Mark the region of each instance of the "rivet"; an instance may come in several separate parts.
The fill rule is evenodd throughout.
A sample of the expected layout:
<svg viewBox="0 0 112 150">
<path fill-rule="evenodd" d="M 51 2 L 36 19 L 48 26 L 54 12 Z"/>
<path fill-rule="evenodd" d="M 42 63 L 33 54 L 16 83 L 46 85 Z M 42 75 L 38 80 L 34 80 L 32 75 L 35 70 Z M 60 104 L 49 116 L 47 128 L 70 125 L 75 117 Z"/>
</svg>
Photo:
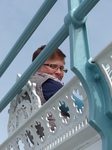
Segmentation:
<svg viewBox="0 0 112 150">
<path fill-rule="evenodd" d="M 96 81 L 100 79 L 100 74 L 98 73 L 97 72 L 94 76 L 94 78 Z"/>
</svg>

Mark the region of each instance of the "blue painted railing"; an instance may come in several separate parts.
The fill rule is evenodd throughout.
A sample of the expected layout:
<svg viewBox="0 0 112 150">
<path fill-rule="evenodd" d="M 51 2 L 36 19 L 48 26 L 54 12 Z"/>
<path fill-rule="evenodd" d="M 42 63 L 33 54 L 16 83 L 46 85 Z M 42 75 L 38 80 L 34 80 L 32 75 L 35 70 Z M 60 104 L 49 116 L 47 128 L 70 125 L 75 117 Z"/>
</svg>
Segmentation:
<svg viewBox="0 0 112 150">
<path fill-rule="evenodd" d="M 91 59 L 87 33 L 86 24 L 86 16 L 93 7 L 97 4 L 99 0 L 68 0 L 68 13 L 64 19 L 64 24 L 54 36 L 41 53 L 35 60 L 26 70 L 21 77 L 4 97 L 0 102 L 0 112 L 5 108 L 21 89 L 27 82 L 34 72 L 39 69 L 41 65 L 45 62 L 60 44 L 69 36 L 70 40 L 70 56 L 71 70 L 78 76 L 82 83 L 86 91 L 88 97 L 89 105 L 89 118 L 88 122 L 98 131 L 102 138 L 102 150 L 111 150 L 112 146 L 112 142 L 111 141 L 112 137 L 111 133 L 112 133 L 111 123 L 112 113 L 112 105 L 110 93 L 108 86 L 102 73 L 96 64 L 91 62 L 90 57 Z M 19 52 L 44 18 L 52 7 L 56 2 L 58 0 L 45 0 L 44 2 L 36 14 L 22 34 L 10 51 L 2 63 L 0 67 L 0 76 L 2 76 L 5 71 Z"/>
</svg>

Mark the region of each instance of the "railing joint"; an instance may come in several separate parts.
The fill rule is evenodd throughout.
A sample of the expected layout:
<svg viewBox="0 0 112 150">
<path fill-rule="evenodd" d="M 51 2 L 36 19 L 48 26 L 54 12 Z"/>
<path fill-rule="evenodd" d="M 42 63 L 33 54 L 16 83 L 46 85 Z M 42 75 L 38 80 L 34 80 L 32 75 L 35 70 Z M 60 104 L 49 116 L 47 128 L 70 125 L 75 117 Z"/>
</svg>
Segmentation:
<svg viewBox="0 0 112 150">
<path fill-rule="evenodd" d="M 71 24 L 74 24 L 75 29 L 82 27 L 85 22 L 86 22 L 87 18 L 88 17 L 84 17 L 84 19 L 80 21 L 81 20 L 78 20 L 75 16 L 75 12 L 76 8 L 73 9 L 65 16 L 64 21 L 65 25 L 68 26 Z"/>
</svg>

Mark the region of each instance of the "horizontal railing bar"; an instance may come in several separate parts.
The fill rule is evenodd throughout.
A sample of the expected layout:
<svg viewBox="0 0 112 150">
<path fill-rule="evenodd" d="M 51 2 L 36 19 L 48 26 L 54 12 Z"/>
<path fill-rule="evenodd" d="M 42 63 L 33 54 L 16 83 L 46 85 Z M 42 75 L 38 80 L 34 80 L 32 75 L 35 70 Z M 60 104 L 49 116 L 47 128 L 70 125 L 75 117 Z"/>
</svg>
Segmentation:
<svg viewBox="0 0 112 150">
<path fill-rule="evenodd" d="M 31 64 L 23 74 L 17 81 L 9 91 L 0 102 L 0 112 L 7 106 L 16 95 L 16 94 L 20 92 L 23 87 L 27 82 L 29 79 L 41 66 L 52 54 L 60 45 L 68 36 L 69 35 L 67 26 L 63 25 L 57 33 L 51 40 L 44 49 L 39 55 Z"/>
<path fill-rule="evenodd" d="M 1 77 L 11 63 L 22 48 L 28 40 L 39 25 L 50 10 L 56 2 L 58 0 L 45 0 L 43 4 L 42 4 L 40 8 L 34 16 L 26 28 L 21 35 L 12 48 L 7 55 L 3 61 L 0 66 L 0 77 Z"/>
</svg>

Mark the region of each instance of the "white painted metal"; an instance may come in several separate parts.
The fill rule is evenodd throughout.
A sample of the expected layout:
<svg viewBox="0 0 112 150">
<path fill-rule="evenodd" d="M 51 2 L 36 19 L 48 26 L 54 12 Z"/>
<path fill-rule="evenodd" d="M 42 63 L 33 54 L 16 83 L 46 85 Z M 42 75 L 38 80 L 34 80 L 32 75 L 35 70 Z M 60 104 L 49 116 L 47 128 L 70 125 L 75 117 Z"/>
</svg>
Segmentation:
<svg viewBox="0 0 112 150">
<path fill-rule="evenodd" d="M 102 143 L 101 139 L 99 135 L 87 122 L 89 111 L 88 102 L 86 94 L 84 89 L 81 83 L 75 75 L 66 85 L 45 104 L 41 107 L 41 102 L 39 97 L 35 91 L 35 84 L 32 84 L 29 80 L 20 93 L 12 100 L 9 111 L 8 135 L 10 136 L 8 138 L 0 147 L 1 150 L 24 150 L 22 149 L 29 150 L 53 150 L 51 149 L 58 150 L 64 150 L 62 149 L 69 150 L 67 149 L 74 150 L 92 150 L 96 149 L 101 150 L 102 148 Z M 110 43 L 100 54 L 95 57 L 92 61 L 97 63 L 104 75 L 109 87 L 111 94 L 112 88 L 112 81 L 111 83 L 112 75 L 112 43 Z M 68 112 L 71 117 L 63 116 L 60 109 L 59 110 L 60 103 L 64 104 L 65 102 L 65 107 L 70 108 Z M 75 99 L 72 98 L 73 94 L 82 100 L 85 106 L 81 109 L 78 109 L 78 107 L 75 103 Z"/>
<path fill-rule="evenodd" d="M 93 61 L 97 63 L 101 70 L 104 75 L 107 82 L 110 90 L 111 96 L 112 98 L 112 41 L 105 49 L 104 47 L 104 51 L 103 49 L 99 54 L 99 55 L 96 56 L 93 60 Z"/>
<path fill-rule="evenodd" d="M 75 76 L 56 94 L 46 103 L 41 107 L 40 99 L 35 92 L 35 84 L 33 84 L 29 81 L 19 94 L 15 97 L 11 103 L 9 111 L 9 115 L 8 132 L 9 136 L 7 140 L 1 145 L 1 150 L 24 150 L 22 149 L 29 150 L 49 150 L 53 149 L 58 150 L 64 150 L 62 149 L 69 150 L 67 149 L 74 150 L 79 149 L 84 150 L 88 150 L 89 147 L 93 150 L 95 145 L 97 146 L 99 150 L 101 149 L 101 140 L 97 132 L 87 123 L 88 115 L 89 110 L 87 97 L 84 89 L 78 78 Z M 70 108 L 68 112 L 71 117 L 63 116 L 59 107 L 61 103 L 65 103 L 65 107 Z M 82 100 L 84 104 L 84 108 L 80 109 L 75 104 L 75 99 L 71 96 L 74 94 Z M 26 91 L 29 96 L 25 97 Z"/>
<path fill-rule="evenodd" d="M 39 97 L 35 91 L 35 84 L 33 84 L 29 81 L 19 94 L 12 100 L 9 111 L 9 115 L 8 132 L 9 136 L 7 140 L 1 145 L 0 150 L 21 150 L 25 149 L 30 150 L 52 150 L 50 149 L 59 150 L 64 150 L 62 149 L 69 150 L 67 149 L 74 150 L 92 150 L 96 149 L 101 150 L 102 148 L 102 143 L 101 139 L 99 135 L 87 122 L 89 111 L 88 102 L 86 94 L 84 89 L 79 79 L 75 76 L 56 94 L 45 104 L 41 107 L 41 102 Z M 92 61 L 98 64 L 105 77 L 111 93 L 112 94 L 112 55 L 112 43 L 110 43 L 100 54 L 95 57 Z M 63 116 L 60 109 L 59 110 L 60 103 L 65 103 L 65 107 L 70 108 L 68 112 L 71 117 Z M 84 108 L 80 109 L 76 106 L 75 101 L 72 96 L 74 94 L 82 100 L 84 104 Z"/>
</svg>

